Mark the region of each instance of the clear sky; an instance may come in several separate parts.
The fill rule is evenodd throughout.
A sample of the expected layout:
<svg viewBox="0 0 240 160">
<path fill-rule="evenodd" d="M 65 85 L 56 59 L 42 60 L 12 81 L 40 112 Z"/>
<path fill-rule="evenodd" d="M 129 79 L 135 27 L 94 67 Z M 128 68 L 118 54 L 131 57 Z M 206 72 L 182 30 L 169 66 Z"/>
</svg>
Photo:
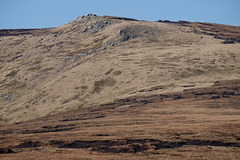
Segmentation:
<svg viewBox="0 0 240 160">
<path fill-rule="evenodd" d="M 119 16 L 151 21 L 164 20 L 169 20 L 173 21 L 184 20 L 198 22 L 208 22 L 232 25 L 240 25 L 240 0 L 117 0 L 45 0 L 0 0 L 0 29 L 19 28 L 38 28 L 57 27 L 77 18 L 79 16 L 91 13 L 96 14 L 101 16 L 104 15 Z"/>
</svg>

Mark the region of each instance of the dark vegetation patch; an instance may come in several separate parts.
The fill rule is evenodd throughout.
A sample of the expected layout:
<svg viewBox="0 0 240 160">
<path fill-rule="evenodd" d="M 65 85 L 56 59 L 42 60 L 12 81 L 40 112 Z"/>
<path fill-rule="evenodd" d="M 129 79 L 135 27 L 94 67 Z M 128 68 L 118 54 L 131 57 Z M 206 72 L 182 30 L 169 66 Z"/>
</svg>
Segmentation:
<svg viewBox="0 0 240 160">
<path fill-rule="evenodd" d="M 63 125 L 49 126 L 44 126 L 41 128 L 46 129 L 55 129 L 67 127 L 72 126 L 76 126 L 73 124 L 69 124 L 67 125 Z"/>
<path fill-rule="evenodd" d="M 109 147 L 118 145 L 118 143 L 113 141 L 108 140 L 104 141 L 85 141 L 77 140 L 71 143 L 60 145 L 59 148 L 73 148 L 77 149 L 86 148 L 90 148 L 94 147 L 103 146 Z"/>
<path fill-rule="evenodd" d="M 0 32 L 0 36 L 17 36 L 19 35 L 32 34 L 30 33 L 36 29 L 1 29 Z"/>
<path fill-rule="evenodd" d="M 184 146 L 184 145 L 205 146 L 212 146 L 233 147 L 240 147 L 240 144 L 236 143 L 224 142 L 220 141 L 208 140 L 187 140 L 175 142 L 164 141 L 152 139 L 123 139 L 121 140 L 112 141 L 110 140 L 105 140 L 87 141 L 77 140 L 73 142 L 69 143 L 59 142 L 61 143 L 55 142 L 54 141 L 54 145 L 60 145 L 57 147 L 62 148 L 69 148 L 78 149 L 89 148 L 93 151 L 95 151 L 107 153 L 130 153 L 143 152 L 152 148 L 155 150 L 166 149 L 178 148 Z"/>
<path fill-rule="evenodd" d="M 230 147 L 236 147 L 240 148 L 240 144 L 238 143 L 225 142 L 221 141 L 211 140 L 188 140 L 187 143 L 189 145 L 204 146 L 215 146 Z"/>
<path fill-rule="evenodd" d="M 94 85 L 92 93 L 94 94 L 95 93 L 100 93 L 105 87 L 114 86 L 116 84 L 116 80 L 110 77 L 106 77 L 108 78 L 102 79 L 100 80 L 95 82 Z"/>
<path fill-rule="evenodd" d="M 62 146 L 65 142 L 62 140 L 50 140 L 49 143 L 50 145 L 55 146 Z"/>
<path fill-rule="evenodd" d="M 5 86 L 11 88 L 9 87 L 17 89 L 22 89 L 26 87 L 27 85 L 27 83 L 26 82 L 22 82 L 15 79 L 12 80 L 11 80 L 6 84 L 5 85 Z"/>
<path fill-rule="evenodd" d="M 113 72 L 113 75 L 118 76 L 116 75 L 121 75 L 122 73 L 122 71 L 117 71 Z"/>
<path fill-rule="evenodd" d="M 11 62 L 23 56 L 24 55 L 19 55 L 17 56 L 16 56 L 6 62 Z"/>
<path fill-rule="evenodd" d="M 130 97 L 123 99 L 119 99 L 109 103 L 99 105 L 102 107 L 106 107 L 117 108 L 118 106 L 127 105 L 133 105 L 135 106 L 140 105 L 144 105 L 150 103 L 154 103 L 163 101 L 168 100 L 176 100 L 189 98 L 192 99 L 210 99 L 208 100 L 223 99 L 233 97 L 240 96 L 240 81 L 238 80 L 232 80 L 234 81 L 230 81 L 216 82 L 212 87 L 208 88 L 199 88 L 187 89 L 182 92 L 179 92 L 167 94 L 162 94 L 146 96 L 136 96 Z M 157 86 L 149 89 L 140 90 L 139 92 L 147 92 L 156 90 L 164 88 L 161 86 Z"/>
<path fill-rule="evenodd" d="M 149 92 L 159 90 L 164 89 L 164 86 L 155 86 L 148 89 L 144 89 L 138 91 L 140 92 Z"/>
<path fill-rule="evenodd" d="M 0 154 L 6 154 L 15 153 L 15 151 L 14 151 L 10 148 L 0 148 Z"/>
<path fill-rule="evenodd" d="M 71 124 L 67 125 L 63 125 L 49 126 L 45 126 L 41 127 L 41 129 L 25 130 L 20 133 L 24 134 L 28 134 L 43 133 L 56 132 L 69 131 L 74 129 L 73 125 L 74 126 L 75 126 L 74 124 Z"/>
<path fill-rule="evenodd" d="M 109 136 L 108 134 L 107 134 L 96 134 L 92 136 L 104 137 Z"/>
<path fill-rule="evenodd" d="M 26 130 L 21 133 L 23 134 L 30 134 L 41 133 L 56 132 L 68 131 L 73 129 L 75 128 L 61 128 L 57 129 L 47 129 L 43 130 L 45 129 L 35 130 Z"/>
<path fill-rule="evenodd" d="M 68 142 L 63 140 L 50 140 L 48 144 L 54 147 L 60 148 L 83 149 L 89 149 L 92 151 L 94 151 L 106 153 L 133 153 L 142 152 L 153 149 L 154 150 L 170 149 L 179 148 L 183 146 L 189 145 L 190 146 L 210 146 L 231 147 L 235 147 L 240 148 L 240 144 L 238 143 L 225 142 L 221 141 L 209 140 L 190 140 L 168 141 L 164 141 L 153 139 L 119 139 L 117 140 L 94 140 L 90 141 L 80 140 L 76 140 L 72 142 Z M 38 141 L 26 140 L 28 141 L 23 142 L 16 146 L 9 148 L 11 147 L 4 148 L 0 148 L 0 154 L 15 153 L 16 153 L 13 149 L 37 148 L 43 145 L 44 144 Z"/>
<path fill-rule="evenodd" d="M 12 36 L 27 35 L 41 35 L 51 33 L 50 29 L 51 30 L 52 29 L 45 28 L 43 29 L 0 29 L 0 37 L 5 36 Z"/>
<path fill-rule="evenodd" d="M 195 87 L 194 83 L 193 85 L 187 85 L 181 86 L 185 88 L 191 87 Z"/>
<path fill-rule="evenodd" d="M 88 86 L 84 85 L 82 85 L 81 88 L 83 90 L 87 90 L 88 88 Z"/>
<path fill-rule="evenodd" d="M 224 39 L 223 44 L 227 44 L 240 43 L 240 27 L 238 26 L 234 26 L 218 24 L 210 23 L 191 22 L 183 21 L 176 22 L 168 21 L 164 21 L 160 20 L 157 22 L 167 23 L 171 23 L 179 25 L 191 27 L 193 28 L 195 33 L 200 34 L 204 34 L 214 36 L 214 38 L 220 39 Z"/>
<path fill-rule="evenodd" d="M 11 134 L 14 132 L 10 130 L 2 130 L 1 132 L 0 130 L 0 135 L 4 135 Z"/>
<path fill-rule="evenodd" d="M 69 118 L 65 118 L 62 120 L 60 120 L 64 122 L 69 121 L 73 121 L 86 120 L 94 119 L 103 118 L 106 116 L 104 115 L 98 115 L 96 116 L 84 116 L 80 118 L 81 117 L 78 117 L 74 118 L 76 117 Z"/>
<path fill-rule="evenodd" d="M 20 145 L 15 146 L 15 148 L 33 148 L 38 147 L 42 144 L 38 141 L 36 141 L 28 140 L 24 142 L 19 144 Z"/>
<path fill-rule="evenodd" d="M 20 71 L 18 70 L 14 70 L 12 71 L 5 76 L 6 77 L 14 77 L 16 75 L 18 75 L 16 74 Z"/>
<path fill-rule="evenodd" d="M 71 100 L 74 100 L 72 98 L 70 99 L 65 100 L 61 103 L 64 104 L 71 102 Z"/>
<path fill-rule="evenodd" d="M 113 70 L 112 68 L 108 70 L 105 74 L 105 75 L 109 75 Z"/>
<path fill-rule="evenodd" d="M 136 19 L 123 17 L 109 16 L 102 16 L 105 18 L 114 19 L 121 20 L 134 21 L 139 21 Z"/>
<path fill-rule="evenodd" d="M 52 71 L 54 68 L 55 67 L 48 67 L 50 68 L 45 68 L 40 71 L 41 72 L 45 73 L 46 72 Z"/>
<path fill-rule="evenodd" d="M 113 72 L 113 69 L 112 68 L 110 69 L 105 73 L 105 75 L 108 75 L 112 73 L 113 75 L 117 76 L 122 74 L 122 71 L 115 71 Z M 113 72 L 113 73 L 112 72 Z"/>
<path fill-rule="evenodd" d="M 26 70 L 31 71 L 37 71 L 41 69 L 41 66 L 39 65 L 35 65 L 30 67 Z"/>
</svg>

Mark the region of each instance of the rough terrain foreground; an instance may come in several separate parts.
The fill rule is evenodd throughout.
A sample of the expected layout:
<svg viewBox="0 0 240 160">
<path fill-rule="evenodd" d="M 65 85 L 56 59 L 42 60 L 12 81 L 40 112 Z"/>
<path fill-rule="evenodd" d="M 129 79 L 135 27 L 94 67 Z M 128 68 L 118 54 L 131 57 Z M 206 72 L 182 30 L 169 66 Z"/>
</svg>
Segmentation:
<svg viewBox="0 0 240 160">
<path fill-rule="evenodd" d="M 58 28 L 37 29 L 0 30 L 0 155 L 0 159 L 146 159 L 239 159 L 240 155 L 240 32 L 240 27 L 206 23 L 179 22 L 161 21 L 156 22 L 138 21 L 134 19 L 108 16 L 101 17 L 89 14 Z"/>
</svg>

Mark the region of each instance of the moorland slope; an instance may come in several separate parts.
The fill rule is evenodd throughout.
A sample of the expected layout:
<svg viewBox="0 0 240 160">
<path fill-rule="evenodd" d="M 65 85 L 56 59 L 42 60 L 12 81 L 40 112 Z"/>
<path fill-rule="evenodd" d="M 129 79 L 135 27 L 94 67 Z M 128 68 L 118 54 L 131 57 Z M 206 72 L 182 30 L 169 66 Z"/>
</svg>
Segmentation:
<svg viewBox="0 0 240 160">
<path fill-rule="evenodd" d="M 0 159 L 128 159 L 238 159 L 240 155 L 240 61 L 240 27 L 208 23 L 189 22 L 183 21 L 176 22 L 166 21 L 150 22 L 121 17 L 99 16 L 88 14 L 57 28 L 0 30 Z"/>
</svg>

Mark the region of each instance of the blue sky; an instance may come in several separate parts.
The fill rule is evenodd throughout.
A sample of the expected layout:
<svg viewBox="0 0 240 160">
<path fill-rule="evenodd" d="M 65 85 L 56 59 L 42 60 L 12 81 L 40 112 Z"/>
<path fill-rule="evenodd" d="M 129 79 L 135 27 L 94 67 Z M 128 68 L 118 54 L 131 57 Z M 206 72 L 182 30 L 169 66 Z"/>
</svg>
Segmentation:
<svg viewBox="0 0 240 160">
<path fill-rule="evenodd" d="M 45 0 L 0 0 L 0 29 L 19 28 L 38 28 L 57 27 L 77 18 L 79 16 L 84 15 L 89 13 L 93 13 L 101 16 L 104 15 L 120 16 L 124 17 L 135 18 L 141 20 L 155 21 L 160 20 L 170 20 L 174 21 L 183 20 L 198 22 L 208 22 L 232 25 L 240 25 L 240 0 L 117 0 Z"/>
</svg>

